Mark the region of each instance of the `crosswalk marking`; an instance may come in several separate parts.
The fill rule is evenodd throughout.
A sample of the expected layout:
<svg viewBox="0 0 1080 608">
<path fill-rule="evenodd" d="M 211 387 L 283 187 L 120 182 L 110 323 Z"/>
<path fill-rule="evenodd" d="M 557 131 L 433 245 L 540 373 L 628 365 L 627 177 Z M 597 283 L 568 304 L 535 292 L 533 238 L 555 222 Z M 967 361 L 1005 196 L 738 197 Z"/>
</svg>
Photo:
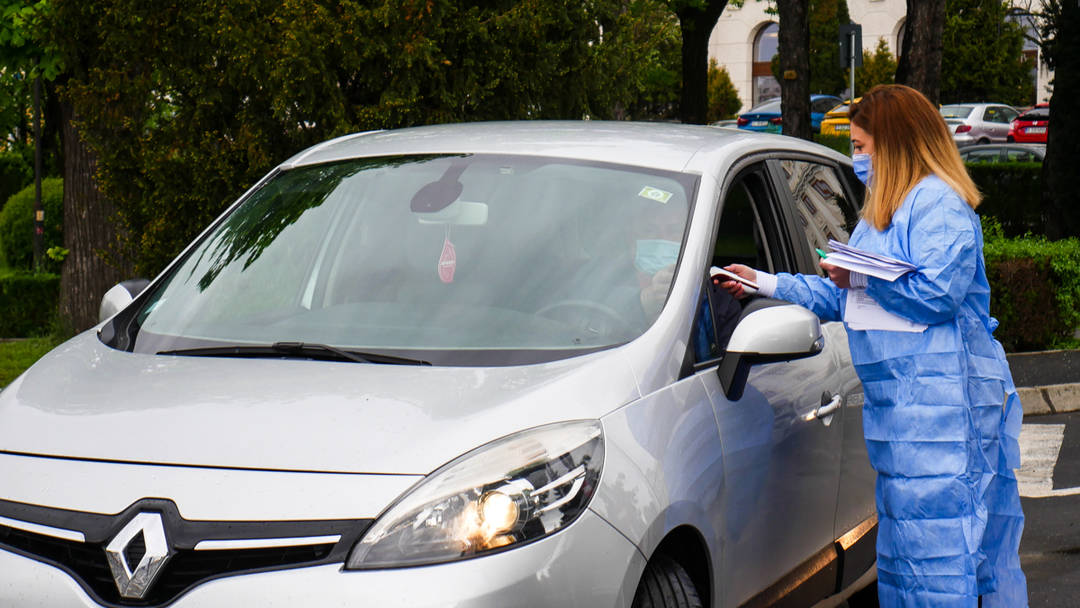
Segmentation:
<svg viewBox="0 0 1080 608">
<path fill-rule="evenodd" d="M 1074 495 L 1080 494 L 1080 487 L 1053 489 L 1053 472 L 1059 456 L 1065 428 L 1065 424 L 1024 424 L 1020 434 L 1021 466 L 1016 473 L 1021 497 L 1037 498 Z"/>
</svg>

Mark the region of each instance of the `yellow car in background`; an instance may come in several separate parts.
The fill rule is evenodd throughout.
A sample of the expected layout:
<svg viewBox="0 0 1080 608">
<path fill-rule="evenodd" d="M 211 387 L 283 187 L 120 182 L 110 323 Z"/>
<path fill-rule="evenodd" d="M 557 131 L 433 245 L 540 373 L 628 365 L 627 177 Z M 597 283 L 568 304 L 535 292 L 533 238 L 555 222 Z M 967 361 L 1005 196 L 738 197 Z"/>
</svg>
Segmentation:
<svg viewBox="0 0 1080 608">
<path fill-rule="evenodd" d="M 821 123 L 820 134 L 827 135 L 850 136 L 850 121 L 848 114 L 850 101 L 846 101 L 841 104 L 834 107 L 826 113 Z M 861 97 L 855 100 L 856 104 L 861 101 Z"/>
</svg>

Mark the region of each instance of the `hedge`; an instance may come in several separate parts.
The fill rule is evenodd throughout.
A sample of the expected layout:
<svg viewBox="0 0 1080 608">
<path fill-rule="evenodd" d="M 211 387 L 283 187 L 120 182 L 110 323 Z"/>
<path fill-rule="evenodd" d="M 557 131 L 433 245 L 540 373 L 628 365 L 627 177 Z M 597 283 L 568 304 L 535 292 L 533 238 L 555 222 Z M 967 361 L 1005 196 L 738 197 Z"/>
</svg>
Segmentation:
<svg viewBox="0 0 1080 608">
<path fill-rule="evenodd" d="M 0 337 L 24 337 L 44 335 L 53 327 L 56 316 L 59 293 L 60 278 L 57 274 L 4 271 L 0 273 L 0 310 L 5 311 L 0 317 Z"/>
<path fill-rule="evenodd" d="M 1001 227 L 994 219 L 983 218 L 985 243 L 984 253 L 991 290 L 991 314 L 1001 322 L 995 336 L 1009 352 L 1080 347 L 1080 341 L 1073 334 L 1080 326 L 1080 238 L 1049 241 L 1042 236 L 1005 237 Z"/>
<path fill-rule="evenodd" d="M 35 186 L 31 184 L 11 197 L 0 212 L 0 252 L 9 268 L 19 270 L 33 270 L 33 212 L 35 193 Z M 49 178 L 42 181 L 42 203 L 45 214 L 44 239 L 42 254 L 43 270 L 49 272 L 59 272 L 60 262 L 44 255 L 45 250 L 55 246 L 63 246 L 63 180 L 59 178 Z"/>
</svg>

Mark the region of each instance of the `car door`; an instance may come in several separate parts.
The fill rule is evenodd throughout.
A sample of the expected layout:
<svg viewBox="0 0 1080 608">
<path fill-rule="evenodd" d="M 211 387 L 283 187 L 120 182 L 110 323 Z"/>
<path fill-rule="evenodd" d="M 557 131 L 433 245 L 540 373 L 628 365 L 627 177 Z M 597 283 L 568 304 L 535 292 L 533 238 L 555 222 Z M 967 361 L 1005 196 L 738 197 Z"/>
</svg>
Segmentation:
<svg viewBox="0 0 1080 608">
<path fill-rule="evenodd" d="M 832 547 L 843 435 L 840 410 L 817 418 L 822 405 L 835 407 L 844 390 L 843 357 L 836 351 L 841 342 L 827 338 L 824 352 L 800 360 L 759 364 L 750 370 L 742 396 L 727 395 L 717 373 L 733 323 L 730 317 L 762 303 L 763 297 L 733 305 L 729 295 L 721 289 L 712 289 L 707 281 L 689 349 L 694 373 L 701 378 L 713 403 L 721 437 L 725 479 L 721 497 L 724 568 L 719 582 L 727 605 L 741 605 L 753 598 L 768 603 L 769 594 L 790 588 L 789 582 L 826 581 L 825 586 L 811 586 L 811 593 L 824 594 L 835 584 L 835 573 L 815 567 L 814 557 Z M 774 272 L 798 270 L 793 227 L 779 208 L 784 198 L 764 161 L 743 169 L 725 189 L 715 233 L 712 264 L 716 266 L 739 263 Z M 807 598 L 807 606 L 821 597 Z"/>
</svg>

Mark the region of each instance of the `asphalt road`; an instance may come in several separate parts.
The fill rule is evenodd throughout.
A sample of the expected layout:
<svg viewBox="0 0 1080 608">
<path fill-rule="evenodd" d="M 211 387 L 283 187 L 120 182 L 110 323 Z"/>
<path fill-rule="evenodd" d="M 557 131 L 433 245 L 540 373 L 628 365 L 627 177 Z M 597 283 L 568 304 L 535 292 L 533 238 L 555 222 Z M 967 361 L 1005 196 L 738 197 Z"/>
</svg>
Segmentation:
<svg viewBox="0 0 1080 608">
<path fill-rule="evenodd" d="M 1026 518 L 1025 528 L 1021 543 L 1021 562 L 1028 580 L 1030 608 L 1080 608 L 1080 492 L 1080 412 L 1047 416 L 1033 416 L 1026 419 L 1021 437 L 1022 467 L 1019 473 L 1021 499 Z"/>
<path fill-rule="evenodd" d="M 1030 608 L 1080 608 L 1080 412 L 1044 416 L 1029 416 L 1025 421 L 1021 436 L 1022 468 L 1018 471 L 1021 499 L 1026 518 L 1020 550 L 1021 564 L 1027 577 Z M 849 599 L 848 608 L 870 608 L 878 606 L 872 586 Z"/>
</svg>

